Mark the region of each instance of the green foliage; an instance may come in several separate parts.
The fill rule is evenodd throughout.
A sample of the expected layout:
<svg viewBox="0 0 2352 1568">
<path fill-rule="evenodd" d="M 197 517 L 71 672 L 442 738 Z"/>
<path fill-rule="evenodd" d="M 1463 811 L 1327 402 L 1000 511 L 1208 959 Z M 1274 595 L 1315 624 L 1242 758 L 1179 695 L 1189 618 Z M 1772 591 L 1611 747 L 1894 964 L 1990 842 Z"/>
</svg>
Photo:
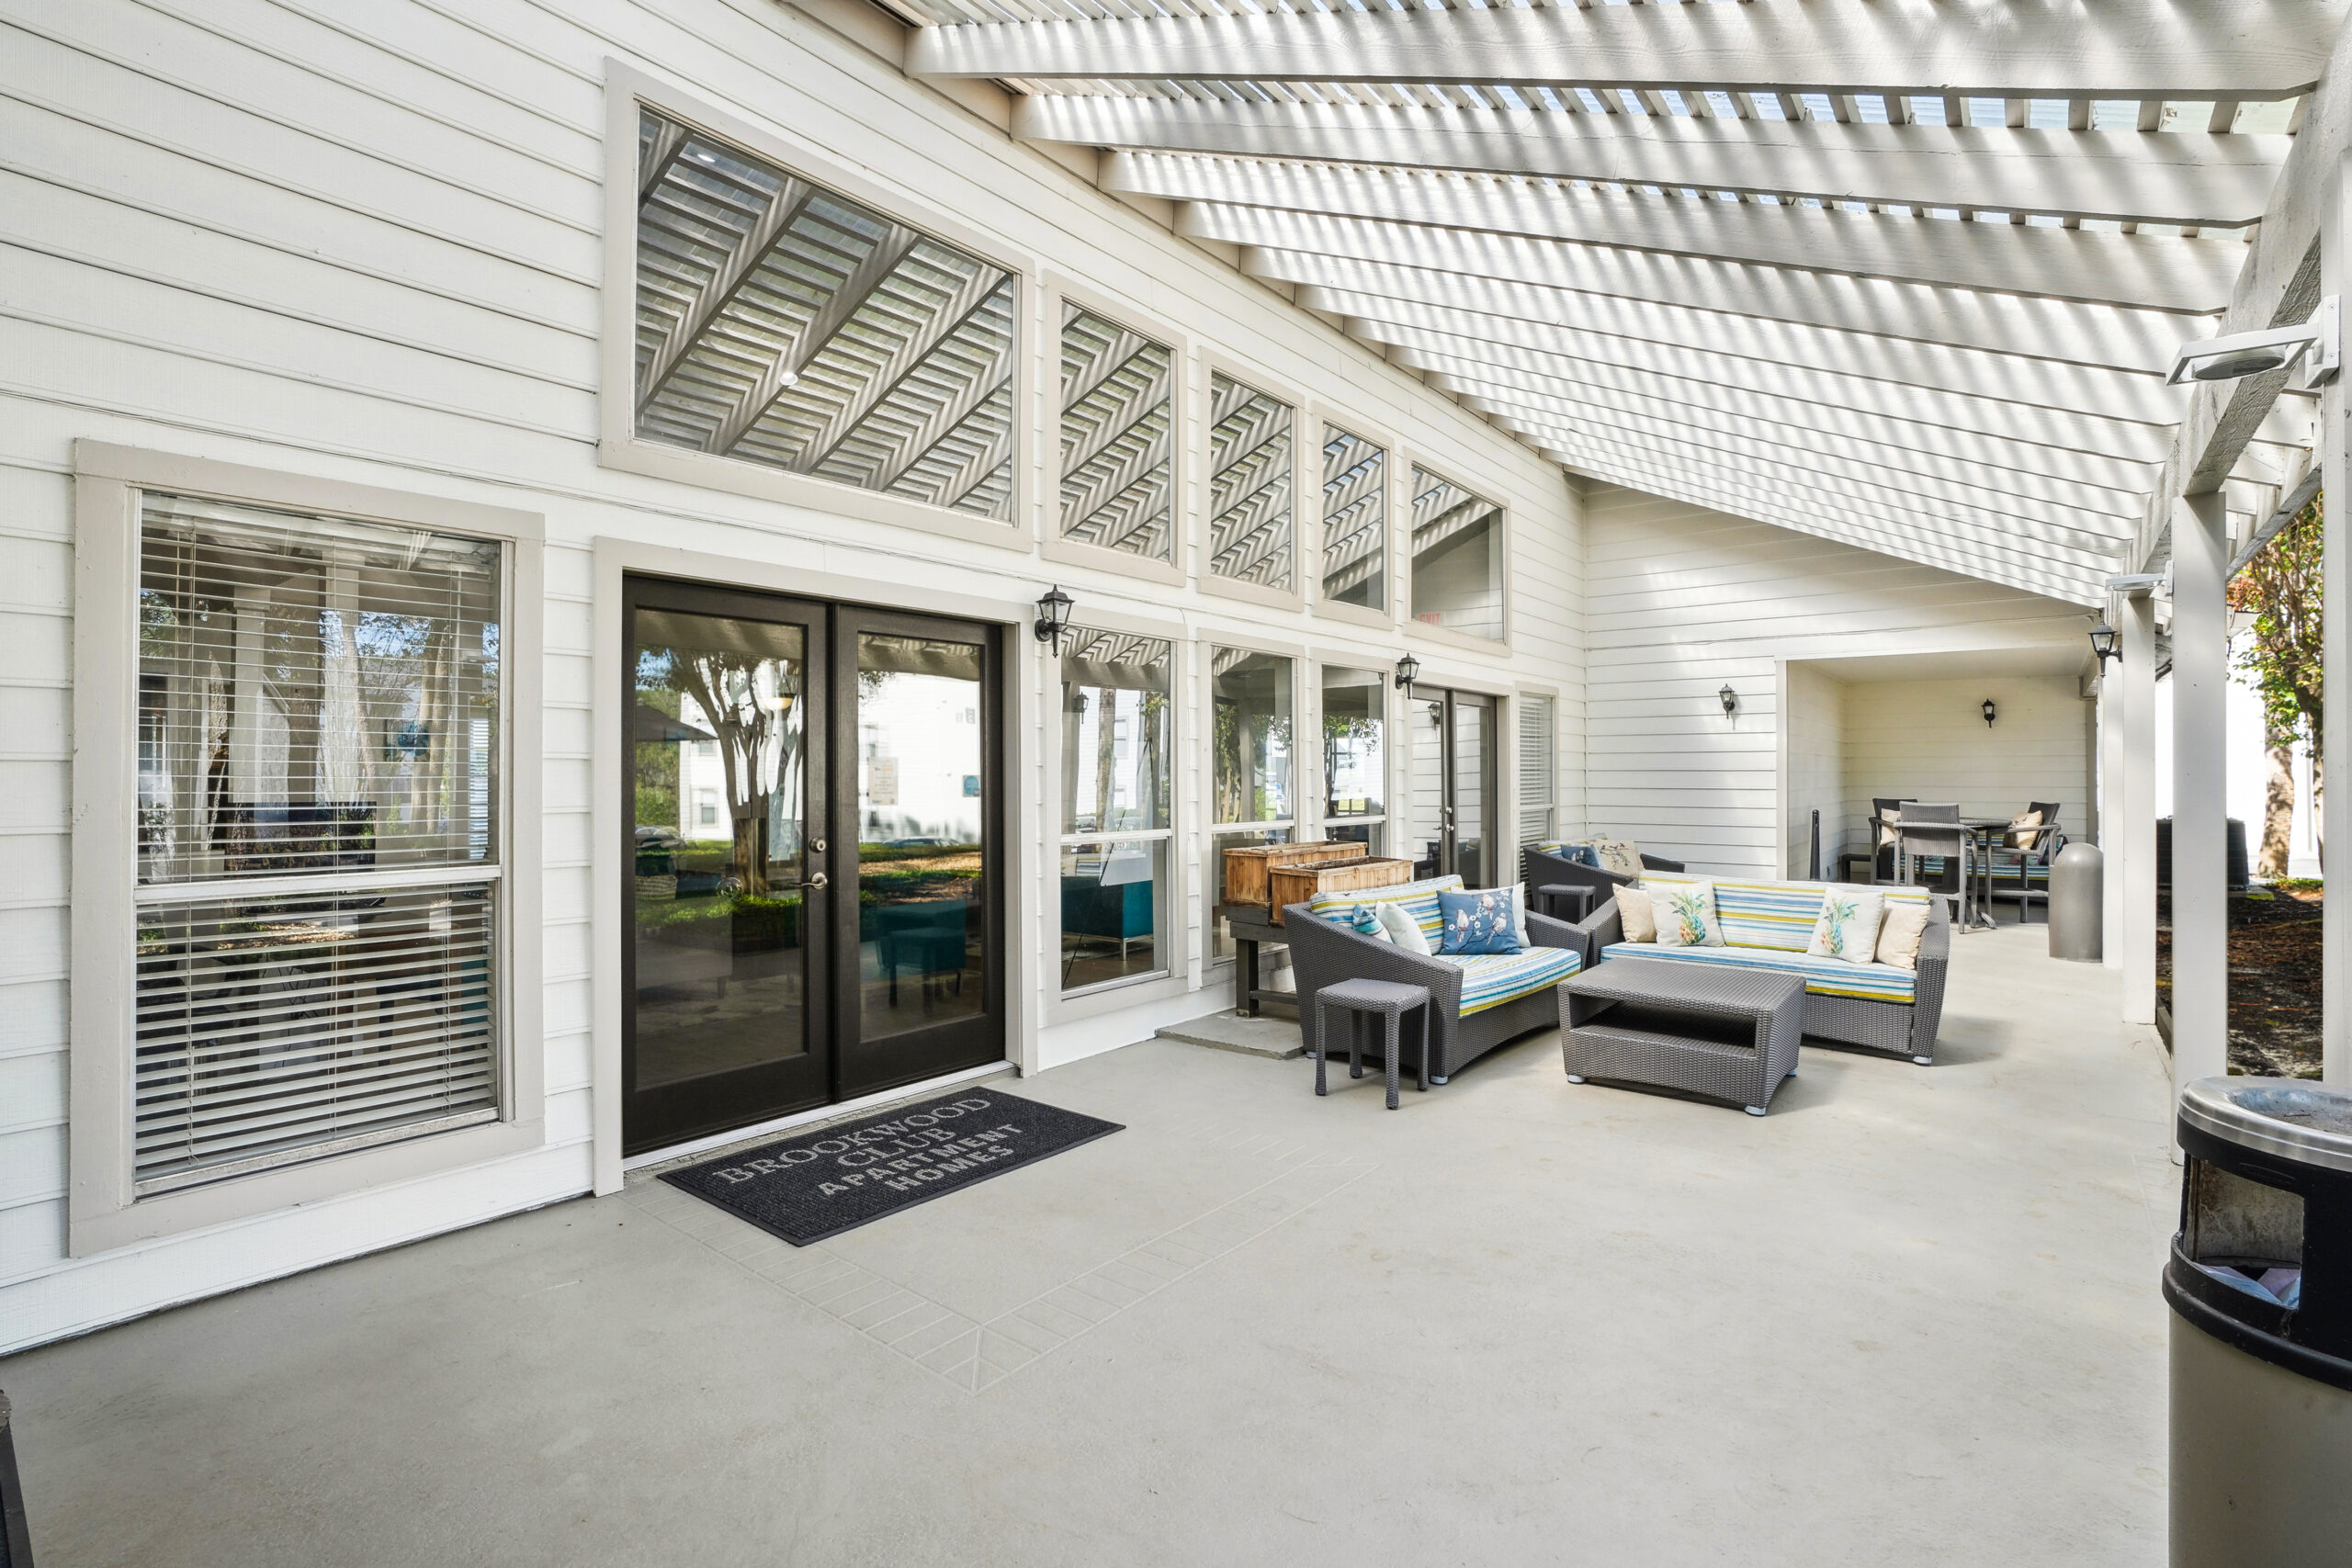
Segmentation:
<svg viewBox="0 0 2352 1568">
<path fill-rule="evenodd" d="M 2253 625 L 2236 668 L 2264 702 L 2268 744 L 2286 744 L 2301 734 L 2315 759 L 2320 753 L 2323 682 L 2322 569 L 2324 534 L 2323 497 L 2316 495 L 2304 511 L 2266 544 L 2228 588 L 2231 608 L 2253 615 Z"/>
</svg>

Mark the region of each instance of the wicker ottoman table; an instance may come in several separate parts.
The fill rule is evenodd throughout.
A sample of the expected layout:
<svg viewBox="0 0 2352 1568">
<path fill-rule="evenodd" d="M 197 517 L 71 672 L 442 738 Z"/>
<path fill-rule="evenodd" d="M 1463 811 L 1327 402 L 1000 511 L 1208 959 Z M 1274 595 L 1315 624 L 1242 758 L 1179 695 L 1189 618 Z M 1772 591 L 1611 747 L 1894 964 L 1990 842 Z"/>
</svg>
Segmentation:
<svg viewBox="0 0 2352 1568">
<path fill-rule="evenodd" d="M 1797 1071 L 1803 1021 L 1804 981 L 1795 975 L 1688 963 L 1612 957 L 1558 987 L 1564 1061 L 1570 1082 L 1600 1079 L 1676 1089 L 1738 1104 L 1753 1115 L 1763 1116 L 1781 1080 Z"/>
</svg>

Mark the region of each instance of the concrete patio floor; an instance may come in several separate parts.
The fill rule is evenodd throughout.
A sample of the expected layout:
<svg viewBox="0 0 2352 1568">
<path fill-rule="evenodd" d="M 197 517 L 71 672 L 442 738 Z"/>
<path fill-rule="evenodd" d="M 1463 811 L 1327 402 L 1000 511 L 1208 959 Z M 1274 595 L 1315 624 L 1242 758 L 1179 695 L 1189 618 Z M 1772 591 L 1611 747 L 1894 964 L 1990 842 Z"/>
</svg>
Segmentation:
<svg viewBox="0 0 2352 1568">
<path fill-rule="evenodd" d="M 808 1249 L 795 1249 L 639 1174 L 620 1196 L 578 1201 L 194 1305 L 5 1361 L 41 1568 L 389 1564 L 1734 1563 L 2154 1564 L 2164 1559 L 2165 1314 L 2156 1280 L 2176 1204 L 2164 1056 L 2152 1033 L 2115 1024 L 2113 972 L 2047 960 L 2040 926 L 1958 939 L 1939 1066 L 1810 1047 L 1769 1115 L 1564 1080 L 1555 1034 L 1533 1035 L 1389 1114 L 1376 1075 L 1314 1099 L 1310 1066 L 1155 1040 L 1004 1088 L 1127 1123 L 1129 1130 Z"/>
</svg>

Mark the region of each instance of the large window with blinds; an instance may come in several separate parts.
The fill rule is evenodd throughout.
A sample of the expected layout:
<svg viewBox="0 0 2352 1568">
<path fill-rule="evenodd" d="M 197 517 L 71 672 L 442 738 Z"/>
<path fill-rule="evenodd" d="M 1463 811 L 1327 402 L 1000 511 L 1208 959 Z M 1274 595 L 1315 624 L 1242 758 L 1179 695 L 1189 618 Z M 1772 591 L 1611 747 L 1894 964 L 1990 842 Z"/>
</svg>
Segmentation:
<svg viewBox="0 0 2352 1568">
<path fill-rule="evenodd" d="M 638 121 L 635 335 L 631 430 L 640 440 L 719 456 L 989 520 L 1009 521 L 1014 505 L 1017 278 L 1011 270 L 711 133 L 646 107 Z"/>
<path fill-rule="evenodd" d="M 146 491 L 138 501 L 130 1178 L 139 1197 L 498 1118 L 501 1101 L 499 931 L 502 914 L 505 547 L 493 540 Z"/>
<path fill-rule="evenodd" d="M 1521 845 L 1552 842 L 1557 836 L 1555 700 L 1548 696 L 1526 695 L 1517 700 L 1519 785 L 1519 836 Z"/>
</svg>

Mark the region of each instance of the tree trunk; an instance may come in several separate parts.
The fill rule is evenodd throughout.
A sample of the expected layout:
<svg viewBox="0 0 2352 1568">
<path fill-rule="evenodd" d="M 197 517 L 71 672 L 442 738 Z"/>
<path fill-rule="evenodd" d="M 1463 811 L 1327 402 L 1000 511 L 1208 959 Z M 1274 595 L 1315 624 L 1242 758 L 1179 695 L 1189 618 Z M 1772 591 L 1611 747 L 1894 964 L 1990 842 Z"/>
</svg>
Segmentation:
<svg viewBox="0 0 2352 1568">
<path fill-rule="evenodd" d="M 2256 867 L 2258 874 L 2274 880 L 2289 874 L 2295 791 L 2293 774 L 2293 747 L 2290 739 L 2271 744 L 2267 750 L 2268 766 L 2266 783 L 2265 815 Z"/>
</svg>

